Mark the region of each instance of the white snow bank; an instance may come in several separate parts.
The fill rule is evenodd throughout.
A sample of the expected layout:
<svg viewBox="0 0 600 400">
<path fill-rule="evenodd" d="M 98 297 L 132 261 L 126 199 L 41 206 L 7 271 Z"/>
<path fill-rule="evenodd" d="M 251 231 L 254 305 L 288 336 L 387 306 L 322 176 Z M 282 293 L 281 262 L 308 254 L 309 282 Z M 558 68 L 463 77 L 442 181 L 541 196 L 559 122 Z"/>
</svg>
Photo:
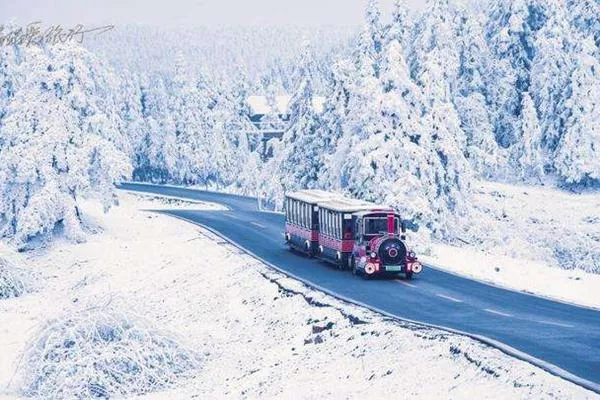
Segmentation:
<svg viewBox="0 0 600 400">
<path fill-rule="evenodd" d="M 66 315 L 56 310 L 75 310 L 68 315 L 80 315 L 91 304 L 102 304 L 98 299 L 115 298 L 135 315 L 142 315 L 148 323 L 177 337 L 185 337 L 186 348 L 202 355 L 202 367 L 176 387 L 142 396 L 149 399 L 178 398 L 311 398 L 404 397 L 416 399 L 453 398 L 502 398 L 598 398 L 594 394 L 468 338 L 412 324 L 396 322 L 370 311 L 338 301 L 271 270 L 262 264 L 195 226 L 173 218 L 137 211 L 148 207 L 146 203 L 123 193 L 120 206 L 104 216 L 100 208 L 84 208 L 88 215 L 103 222 L 103 234 L 90 237 L 86 243 L 57 245 L 48 251 L 30 255 L 30 266 L 43 270 L 49 278 L 39 291 L 0 304 L 0 391 L 9 387 L 7 395 L 15 395 L 18 379 L 13 379 L 22 351 L 29 349 L 27 338 L 38 339 L 50 316 Z"/>
<path fill-rule="evenodd" d="M 474 204 L 477 217 L 460 235 L 464 242 L 456 245 L 438 244 L 431 245 L 431 254 L 419 256 L 425 262 L 438 268 L 511 289 L 591 307 L 600 308 L 600 248 L 600 194 L 572 194 L 551 188 L 511 185 L 489 182 L 478 182 L 475 186 Z"/>
<path fill-rule="evenodd" d="M 427 264 L 439 269 L 465 276 L 506 288 L 566 302 L 600 309 L 600 275 L 588 273 L 580 270 L 566 270 L 551 267 L 544 263 L 514 258 L 506 256 L 493 255 L 467 247 L 463 248 L 440 244 L 435 244 L 432 248 L 432 256 L 420 256 L 421 260 Z"/>
</svg>

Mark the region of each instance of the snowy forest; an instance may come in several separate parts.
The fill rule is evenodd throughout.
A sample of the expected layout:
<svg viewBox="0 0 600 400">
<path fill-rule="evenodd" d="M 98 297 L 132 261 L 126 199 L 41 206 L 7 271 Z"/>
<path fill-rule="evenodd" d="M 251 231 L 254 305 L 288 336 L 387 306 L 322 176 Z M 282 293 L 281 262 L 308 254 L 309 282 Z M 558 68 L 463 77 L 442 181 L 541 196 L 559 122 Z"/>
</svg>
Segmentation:
<svg viewBox="0 0 600 400">
<path fill-rule="evenodd" d="M 327 37 L 327 29 L 311 35 L 269 33 L 285 51 L 270 61 L 265 54 L 249 63 L 252 52 L 233 54 L 231 49 L 260 47 L 265 33 L 241 39 L 231 34 L 226 58 L 228 69 L 215 66 L 216 48 L 186 52 L 184 46 L 174 54 L 124 61 L 132 52 L 123 41 L 99 40 L 86 47 L 75 43 L 47 46 L 2 46 L 0 52 L 0 236 L 19 243 L 58 232 L 77 241 L 83 236 L 78 202 L 83 198 L 98 197 L 107 210 L 116 203 L 114 183 L 127 180 L 193 185 L 263 197 L 280 208 L 284 193 L 302 188 L 323 188 L 394 206 L 406 217 L 412 230 L 443 239 L 451 239 L 458 225 L 469 224 L 471 184 L 478 179 L 557 186 L 565 190 L 596 190 L 600 184 L 600 3 L 596 0 L 499 0 L 477 10 L 452 0 L 430 0 L 424 9 L 416 13 L 397 0 L 391 19 L 382 17 L 375 0 L 366 2 L 364 25 L 357 31 L 341 30 Z M 248 95 L 266 95 L 274 109 L 275 95 L 291 94 L 290 115 L 282 140 L 269 141 L 273 157 L 263 157 L 260 136 L 249 119 Z M 312 105 L 314 96 L 326 97 L 323 113 L 318 113 Z M 151 37 L 144 44 L 131 44 L 134 54 L 152 46 Z M 275 109 L 266 117 L 274 124 L 282 124 Z"/>
</svg>

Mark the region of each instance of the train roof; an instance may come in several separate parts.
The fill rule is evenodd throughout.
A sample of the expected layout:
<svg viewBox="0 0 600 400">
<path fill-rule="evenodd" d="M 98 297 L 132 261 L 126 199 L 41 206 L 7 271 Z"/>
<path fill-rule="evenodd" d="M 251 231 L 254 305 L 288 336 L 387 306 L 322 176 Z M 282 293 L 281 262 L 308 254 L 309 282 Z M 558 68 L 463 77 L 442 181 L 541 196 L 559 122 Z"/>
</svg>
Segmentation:
<svg viewBox="0 0 600 400">
<path fill-rule="evenodd" d="M 318 204 L 319 207 L 331 210 L 333 211 L 353 213 L 361 211 L 392 211 L 388 207 L 384 207 L 375 203 L 368 202 L 354 199 L 342 198 L 337 198 L 331 200 L 325 201 Z"/>
<path fill-rule="evenodd" d="M 358 212 L 354 212 L 354 213 L 357 217 L 361 218 L 367 215 L 375 213 L 386 213 L 386 214 L 390 213 L 394 213 L 395 215 L 399 215 L 396 211 L 388 207 L 380 207 L 378 208 L 366 210 L 362 210 Z"/>
<path fill-rule="evenodd" d="M 304 202 L 312 204 L 316 204 L 327 201 L 337 198 L 341 198 L 341 195 L 334 193 L 316 189 L 310 189 L 308 190 L 303 190 L 286 194 L 286 198 L 287 197 Z"/>
</svg>

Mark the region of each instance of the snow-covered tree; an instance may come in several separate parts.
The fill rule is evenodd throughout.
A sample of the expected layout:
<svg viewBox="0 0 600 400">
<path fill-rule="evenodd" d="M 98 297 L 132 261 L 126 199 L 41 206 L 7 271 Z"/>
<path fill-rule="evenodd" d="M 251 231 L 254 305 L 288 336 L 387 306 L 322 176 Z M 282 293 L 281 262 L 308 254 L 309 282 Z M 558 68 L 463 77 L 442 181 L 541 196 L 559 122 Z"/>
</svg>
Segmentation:
<svg viewBox="0 0 600 400">
<path fill-rule="evenodd" d="M 66 236 L 73 239 L 81 238 L 81 221 L 78 203 L 82 196 L 93 196 L 99 198 L 107 210 L 114 202 L 114 183 L 131 174 L 127 156 L 116 147 L 122 143 L 122 137 L 112 124 L 114 115 L 105 115 L 111 104 L 101 103 L 105 93 L 95 91 L 98 82 L 107 82 L 108 76 L 98 76 L 101 71 L 90 54 L 82 48 L 70 45 L 53 47 L 48 51 L 36 48 L 29 49 L 26 60 L 22 67 L 28 71 L 25 80 L 8 107 L 0 132 L 5 141 L 0 153 L 0 222 L 0 236 L 13 238 L 20 243 L 38 235 L 50 234 L 58 227 L 62 228 Z"/>
<path fill-rule="evenodd" d="M 514 146 L 515 160 L 519 167 L 520 177 L 525 180 L 535 179 L 539 180 L 543 177 L 544 173 L 545 158 L 542 143 L 543 136 L 534 102 L 529 93 L 523 94 L 522 119 L 521 125 L 522 131 L 519 142 Z"/>
<path fill-rule="evenodd" d="M 409 64 L 413 78 L 426 90 L 431 90 L 448 97 L 438 100 L 449 101 L 458 81 L 460 58 L 459 41 L 457 37 L 457 29 L 460 18 L 459 10 L 448 0 L 427 0 L 425 11 L 419 17 L 415 25 L 411 40 L 412 44 L 409 56 Z M 426 97 L 433 101 L 433 93 L 426 93 Z M 422 82 L 423 75 L 428 75 L 428 82 Z M 437 75 L 434 77 L 430 74 L 434 69 Z"/>
<path fill-rule="evenodd" d="M 476 172 L 483 177 L 501 177 L 504 160 L 500 150 L 495 139 L 493 127 L 490 118 L 486 100 L 483 94 L 479 92 L 474 92 L 464 96 L 458 96 L 455 101 L 460 118 L 460 128 L 465 132 L 466 138 L 466 144 L 465 155 Z"/>
<path fill-rule="evenodd" d="M 175 131 L 175 126 L 172 118 L 169 114 L 167 92 L 163 81 L 160 77 L 152 76 L 153 77 L 143 76 L 140 83 L 140 104 L 142 117 L 141 137 L 136 147 L 133 178 L 144 181 L 165 182 L 171 179 L 171 175 L 175 169 L 177 154 Z"/>
<path fill-rule="evenodd" d="M 348 60 L 341 60 L 336 62 L 332 69 L 331 89 L 325 101 L 323 114 L 321 118 L 321 125 L 317 128 L 321 131 L 318 136 L 325 138 L 325 150 L 322 156 L 324 161 L 323 170 L 320 176 L 320 185 L 339 190 L 341 181 L 340 172 L 345 161 L 347 153 L 348 140 L 343 141 L 346 121 L 348 120 L 349 114 L 350 99 L 353 92 L 352 80 L 355 73 L 353 66 Z"/>
<path fill-rule="evenodd" d="M 9 103 L 15 94 L 16 67 L 14 49 L 8 46 L 2 46 L 0 49 L 0 124 L 1 127 L 3 116 L 4 118 Z M 0 148 L 2 145 L 2 137 L 0 137 Z"/>
<path fill-rule="evenodd" d="M 561 178 L 567 183 L 585 184 L 600 181 L 600 62 L 597 56 L 597 48 L 592 38 L 586 38 L 581 43 L 581 48 L 576 60 L 576 65 L 571 77 L 570 88 L 570 95 L 566 103 L 568 114 L 565 121 L 565 132 L 558 145 L 554 161 L 554 167 Z"/>
<path fill-rule="evenodd" d="M 392 14 L 392 20 L 387 31 L 384 36 L 384 47 L 388 45 L 392 41 L 396 41 L 401 44 L 403 49 L 407 47 L 411 28 L 411 21 L 408 10 L 404 0 L 395 0 L 394 2 Z"/>
<path fill-rule="evenodd" d="M 477 173 L 485 177 L 499 176 L 503 161 L 496 141 L 488 103 L 488 84 L 490 67 L 488 62 L 491 58 L 483 33 L 483 28 L 479 21 L 480 15 L 466 15 L 459 27 L 458 37 L 460 45 L 459 69 L 458 82 L 454 95 L 454 101 L 461 123 L 461 127 L 466 136 L 466 149 L 465 154 Z"/>
<path fill-rule="evenodd" d="M 299 61 L 299 69 L 300 83 L 290 103 L 290 119 L 288 128 L 281 139 L 281 143 L 276 146 L 274 157 L 269 163 L 265 170 L 267 174 L 271 174 L 276 170 L 280 180 L 276 188 L 270 188 L 270 196 L 277 204 L 282 201 L 281 194 L 285 192 L 299 189 L 316 187 L 322 167 L 322 153 L 325 147 L 324 137 L 318 134 L 319 120 L 320 116 L 316 112 L 314 105 L 314 97 L 311 70 L 312 60 L 308 43 L 306 43 Z"/>
<path fill-rule="evenodd" d="M 591 35 L 597 47 L 600 48 L 600 3 L 596 0 L 566 0 L 570 18 L 575 28 L 584 36 Z"/>
<path fill-rule="evenodd" d="M 378 77 L 380 72 L 380 64 L 383 42 L 383 29 L 381 21 L 381 14 L 377 0 L 366 0 L 367 2 L 365 12 L 365 24 L 363 42 L 363 48 L 359 50 L 364 51 L 364 56 L 368 59 L 372 60 L 372 65 L 375 76 Z"/>
<path fill-rule="evenodd" d="M 521 94 L 529 89 L 531 61 L 534 55 L 534 43 L 532 35 L 532 29 L 529 23 L 532 19 L 530 15 L 527 0 L 512 0 L 508 2 L 501 0 L 495 0 L 492 4 L 486 28 L 486 35 L 490 48 L 495 56 L 495 60 L 491 68 L 492 80 L 489 87 L 490 100 L 494 108 L 494 127 L 497 141 L 499 145 L 506 148 L 517 142 L 518 136 L 522 101 Z"/>
<path fill-rule="evenodd" d="M 546 22 L 543 28 L 536 34 L 536 51 L 531 68 L 531 85 L 530 92 L 537 108 L 543 135 L 543 151 L 553 152 L 564 131 L 564 118 L 565 108 L 564 99 L 574 65 L 572 53 L 576 39 L 569 24 L 568 10 L 562 2 L 558 3 L 548 1 L 545 5 Z"/>
<path fill-rule="evenodd" d="M 402 212 L 404 218 L 412 222 L 414 227 L 424 226 L 431 216 L 430 207 L 426 193 L 426 178 L 428 174 L 427 158 L 430 148 L 424 135 L 425 127 L 421 124 L 422 108 L 419 89 L 412 80 L 402 52 L 401 43 L 397 40 L 393 40 L 386 45 L 382 62 L 381 78 L 383 85 L 376 102 L 364 105 L 363 109 L 379 121 L 371 127 L 368 135 L 355 137 L 347 152 L 343 147 L 339 157 L 343 162 L 342 170 L 346 173 L 341 188 L 356 197 L 392 205 Z"/>
</svg>

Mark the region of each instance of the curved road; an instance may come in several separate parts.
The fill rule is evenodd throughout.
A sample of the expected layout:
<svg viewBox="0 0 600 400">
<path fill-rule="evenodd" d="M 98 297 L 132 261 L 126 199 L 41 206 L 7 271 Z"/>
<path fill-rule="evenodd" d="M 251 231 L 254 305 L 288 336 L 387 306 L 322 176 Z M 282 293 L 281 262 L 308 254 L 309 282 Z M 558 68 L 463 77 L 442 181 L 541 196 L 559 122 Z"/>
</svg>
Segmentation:
<svg viewBox="0 0 600 400">
<path fill-rule="evenodd" d="M 310 283 L 398 317 L 479 335 L 500 342 L 549 364 L 546 369 L 551 370 L 554 365 L 575 376 L 570 379 L 600 394 L 600 311 L 570 305 L 495 287 L 430 268 L 426 269 L 417 279 L 407 282 L 400 280 L 362 280 L 347 272 L 335 270 L 316 260 L 303 257 L 289 251 L 283 241 L 284 216 L 278 214 L 258 212 L 256 199 L 245 197 L 166 186 L 156 186 L 125 183 L 119 187 L 128 190 L 220 203 L 228 207 L 230 211 L 209 211 L 175 210 L 166 213 L 207 227 L 234 241 L 275 266 Z"/>
</svg>

